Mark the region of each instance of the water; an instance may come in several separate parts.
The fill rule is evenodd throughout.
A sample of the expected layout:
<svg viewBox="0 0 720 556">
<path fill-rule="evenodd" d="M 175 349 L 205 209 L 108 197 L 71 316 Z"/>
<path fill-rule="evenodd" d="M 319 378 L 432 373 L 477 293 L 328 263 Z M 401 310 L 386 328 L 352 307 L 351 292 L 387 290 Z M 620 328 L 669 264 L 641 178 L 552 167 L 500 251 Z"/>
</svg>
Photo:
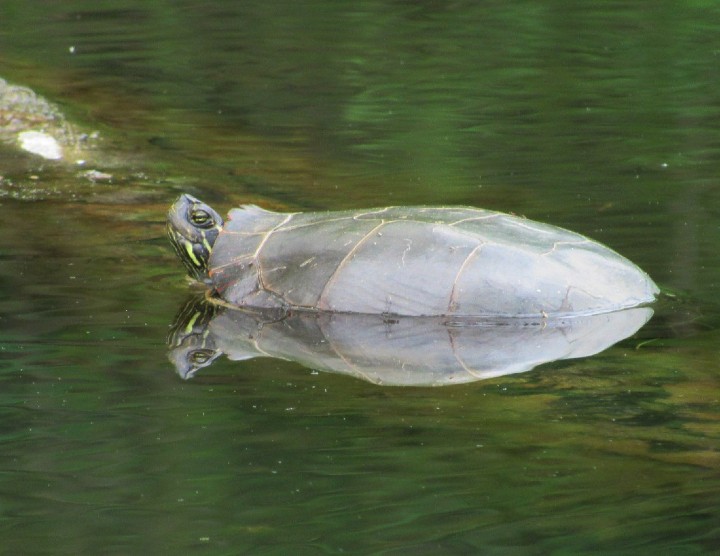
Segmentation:
<svg viewBox="0 0 720 556">
<path fill-rule="evenodd" d="M 99 131 L 102 140 L 83 167 L 38 161 L 4 146 L 0 152 L 0 382 L 0 529 L 6 553 L 419 554 L 579 554 L 714 553 L 720 543 L 718 308 L 720 227 L 718 223 L 717 61 L 720 12 L 706 2 L 577 6 L 573 3 L 344 3 L 178 2 L 65 2 L 55 5 L 5 0 L 0 8 L 0 76 L 40 92 L 82 128 Z M 334 209 L 401 204 L 466 204 L 508 211 L 566 227 L 600 240 L 637 263 L 675 297 L 662 299 L 651 322 L 638 333 L 594 357 L 545 364 L 530 372 L 441 388 L 390 388 L 276 359 L 219 360 L 189 381 L 179 379 L 167 358 L 165 340 L 175 314 L 191 290 L 163 234 L 164 212 L 180 191 L 188 191 L 224 210 L 247 201 L 273 209 Z M 87 169 L 109 172 L 114 178 L 95 182 L 79 174 Z"/>
</svg>

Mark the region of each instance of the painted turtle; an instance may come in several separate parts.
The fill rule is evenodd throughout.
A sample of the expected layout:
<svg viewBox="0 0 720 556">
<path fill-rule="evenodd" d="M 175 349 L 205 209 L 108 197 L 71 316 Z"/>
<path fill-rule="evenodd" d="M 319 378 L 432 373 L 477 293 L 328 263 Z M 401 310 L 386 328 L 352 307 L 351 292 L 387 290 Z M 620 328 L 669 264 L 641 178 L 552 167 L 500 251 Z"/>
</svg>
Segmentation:
<svg viewBox="0 0 720 556">
<path fill-rule="evenodd" d="M 399 207 L 337 212 L 275 213 L 250 204 L 231 210 L 227 223 L 210 206 L 184 193 L 168 212 L 167 229 L 171 241 L 192 276 L 208 285 L 218 300 L 237 307 L 302 309 L 367 314 L 483 316 L 509 316 L 513 317 L 583 315 L 613 311 L 652 302 L 659 290 L 648 275 L 631 262 L 603 245 L 571 231 L 494 211 L 458 207 Z"/>
</svg>

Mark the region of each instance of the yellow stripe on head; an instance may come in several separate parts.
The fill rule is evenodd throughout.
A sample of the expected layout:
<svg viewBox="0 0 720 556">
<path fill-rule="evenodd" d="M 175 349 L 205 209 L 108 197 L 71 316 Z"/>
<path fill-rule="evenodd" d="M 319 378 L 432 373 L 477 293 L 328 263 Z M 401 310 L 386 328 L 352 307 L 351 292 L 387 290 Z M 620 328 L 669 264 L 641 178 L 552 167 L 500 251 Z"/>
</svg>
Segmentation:
<svg viewBox="0 0 720 556">
<path fill-rule="evenodd" d="M 189 242 L 184 242 L 185 250 L 188 256 L 192 261 L 195 266 L 199 268 L 204 268 L 204 264 L 198 259 L 193 251 L 193 245 Z"/>
</svg>

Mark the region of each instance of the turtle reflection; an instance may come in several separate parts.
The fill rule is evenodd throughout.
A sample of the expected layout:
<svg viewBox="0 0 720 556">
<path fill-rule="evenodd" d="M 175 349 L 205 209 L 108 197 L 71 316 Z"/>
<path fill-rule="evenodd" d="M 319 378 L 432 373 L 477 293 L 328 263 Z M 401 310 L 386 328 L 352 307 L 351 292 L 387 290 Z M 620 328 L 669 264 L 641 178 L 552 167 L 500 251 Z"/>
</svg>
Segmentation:
<svg viewBox="0 0 720 556">
<path fill-rule="evenodd" d="M 555 360 L 585 357 L 598 353 L 634 333 L 652 317 L 651 308 L 641 307 L 596 315 L 551 319 L 521 319 L 517 318 L 467 319 L 410 317 L 314 312 L 250 312 L 218 306 L 201 299 L 193 299 L 180 310 L 168 339 L 169 356 L 181 378 L 190 378 L 222 354 L 233 360 L 269 357 L 295 361 L 308 368 L 350 375 L 379 385 L 434 386 L 457 384 L 528 371 L 541 364 Z"/>
</svg>

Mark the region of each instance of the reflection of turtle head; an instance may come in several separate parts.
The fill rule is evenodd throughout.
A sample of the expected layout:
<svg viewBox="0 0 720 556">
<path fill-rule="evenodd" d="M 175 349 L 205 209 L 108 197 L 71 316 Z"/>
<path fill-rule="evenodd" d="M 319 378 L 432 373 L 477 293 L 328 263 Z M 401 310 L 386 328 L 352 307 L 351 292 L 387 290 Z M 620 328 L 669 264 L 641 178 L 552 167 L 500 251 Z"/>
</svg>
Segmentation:
<svg viewBox="0 0 720 556">
<path fill-rule="evenodd" d="M 173 205 L 168 212 L 166 225 L 169 238 L 179 257 L 187 268 L 191 276 L 200 281 L 206 281 L 208 277 L 208 261 L 215 241 L 224 223 L 220 215 L 208 205 L 189 195 L 183 194 Z"/>
<path fill-rule="evenodd" d="M 168 357 L 175 367 L 179 375 L 184 379 L 192 378 L 196 372 L 212 363 L 222 353 L 216 346 L 209 334 L 208 326 L 217 311 L 216 306 L 201 299 L 193 298 L 184 305 L 178 313 L 168 335 L 167 342 L 169 348 Z"/>
</svg>

